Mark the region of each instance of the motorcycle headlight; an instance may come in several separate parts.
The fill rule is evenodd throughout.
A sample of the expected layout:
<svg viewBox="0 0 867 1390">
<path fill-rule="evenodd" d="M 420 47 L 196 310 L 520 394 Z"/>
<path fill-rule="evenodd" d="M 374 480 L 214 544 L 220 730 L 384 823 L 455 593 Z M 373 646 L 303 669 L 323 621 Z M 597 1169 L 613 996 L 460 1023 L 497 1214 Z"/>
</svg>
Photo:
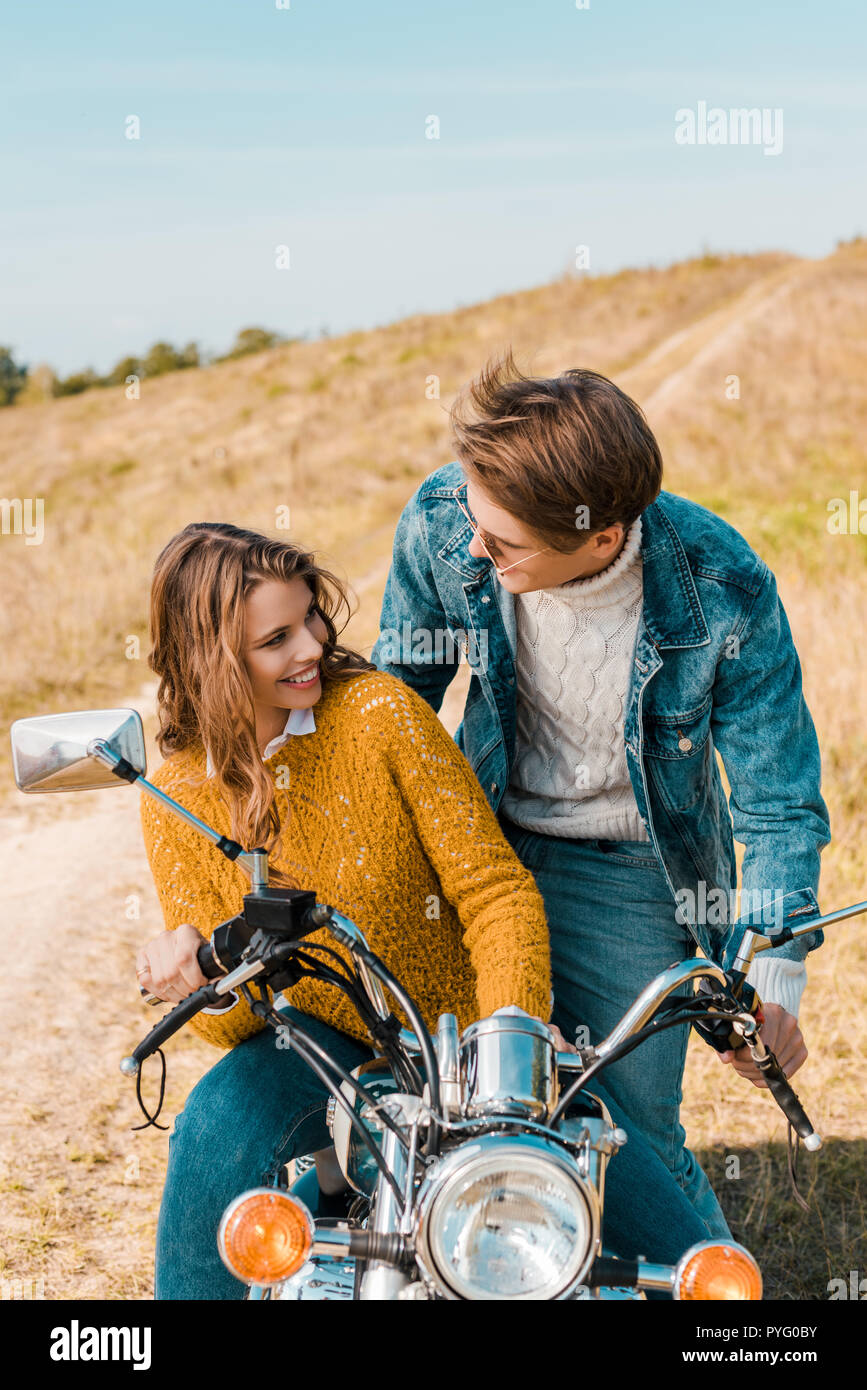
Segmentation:
<svg viewBox="0 0 867 1390">
<path fill-rule="evenodd" d="M 419 1234 L 419 1252 L 423 1262 L 448 1297 L 471 1300 L 552 1300 L 563 1296 L 577 1285 L 593 1259 L 597 1222 L 595 1197 L 565 1152 L 537 1137 L 489 1137 L 463 1146 L 447 1158 L 429 1182 L 423 1198 Z"/>
</svg>

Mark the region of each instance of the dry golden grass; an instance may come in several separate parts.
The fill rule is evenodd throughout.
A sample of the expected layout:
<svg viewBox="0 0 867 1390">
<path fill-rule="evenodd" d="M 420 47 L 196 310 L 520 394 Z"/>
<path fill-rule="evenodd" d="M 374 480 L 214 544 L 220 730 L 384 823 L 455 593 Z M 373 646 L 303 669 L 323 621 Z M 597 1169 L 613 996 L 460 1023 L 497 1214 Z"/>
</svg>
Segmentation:
<svg viewBox="0 0 867 1390">
<path fill-rule="evenodd" d="M 365 651 L 373 642 L 396 516 L 420 479 L 449 458 L 446 406 L 488 355 L 512 344 L 523 367 L 541 375 L 582 364 L 609 373 L 643 403 L 664 448 L 667 487 L 709 505 L 739 528 L 775 569 L 802 660 L 807 697 L 819 734 L 834 840 L 824 854 L 821 900 L 825 910 L 867 897 L 867 657 L 863 640 L 867 537 L 828 534 L 827 500 L 867 486 L 866 247 L 855 242 L 820 263 L 779 255 L 698 259 L 663 270 L 560 282 L 441 316 L 418 316 L 375 332 L 275 349 L 257 357 L 144 383 L 140 402 L 116 390 L 0 412 L 0 494 L 46 498 L 46 536 L 41 547 L 0 535 L 3 590 L 0 735 L 18 715 L 111 702 L 136 704 L 152 737 L 153 686 L 144 660 L 150 567 L 161 545 L 188 520 L 225 519 L 274 533 L 277 508 L 290 506 L 293 532 L 353 582 L 359 605 L 348 636 Z M 165 1163 L 166 1135 L 128 1130 L 138 1112 L 115 1063 L 145 1029 L 130 968 L 135 948 L 163 925 L 139 840 L 136 793 L 25 801 L 13 790 L 8 757 L 2 760 L 0 870 L 4 883 L 4 1110 L 0 1170 L 4 1215 L 0 1280 L 44 1280 L 47 1298 L 148 1297 L 155 1220 Z M 825 1298 L 828 1281 L 865 1267 L 865 925 L 858 919 L 828 931 L 827 945 L 812 958 L 802 1017 L 811 1057 L 796 1083 L 827 1147 L 801 1159 L 801 1187 L 814 1210 L 808 1218 L 791 1199 L 785 1169 L 784 1124 L 767 1096 L 733 1077 L 701 1043 L 691 1044 L 683 1107 L 691 1144 L 706 1163 L 737 1234 L 760 1256 L 770 1297 Z M 167 1117 L 217 1055 L 192 1036 L 170 1044 Z M 460 691 L 453 687 L 442 716 L 452 730 L 459 719 Z M 740 379 L 740 399 L 725 398 L 730 375 Z M 424 394 L 431 375 L 439 377 L 440 400 Z"/>
<path fill-rule="evenodd" d="M 779 256 L 689 262 L 666 271 L 631 272 L 594 279 L 574 278 L 443 316 L 419 316 L 372 333 L 282 347 L 253 357 L 143 382 L 140 401 L 128 401 L 122 387 L 0 412 L 0 496 L 45 499 L 45 541 L 29 547 L 20 536 L 1 536 L 4 598 L 0 634 L 5 659 L 0 674 L 0 710 L 7 721 L 23 712 L 104 698 L 135 683 L 144 667 L 149 572 L 163 542 L 190 520 L 221 519 L 272 531 L 279 507 L 290 506 L 293 533 L 329 556 L 356 584 L 362 603 L 354 630 L 357 642 L 372 642 L 396 515 L 418 481 L 449 457 L 446 406 L 487 355 L 513 342 L 540 373 L 580 361 L 614 373 L 788 262 Z M 428 376 L 439 377 L 440 399 L 425 397 Z"/>
</svg>

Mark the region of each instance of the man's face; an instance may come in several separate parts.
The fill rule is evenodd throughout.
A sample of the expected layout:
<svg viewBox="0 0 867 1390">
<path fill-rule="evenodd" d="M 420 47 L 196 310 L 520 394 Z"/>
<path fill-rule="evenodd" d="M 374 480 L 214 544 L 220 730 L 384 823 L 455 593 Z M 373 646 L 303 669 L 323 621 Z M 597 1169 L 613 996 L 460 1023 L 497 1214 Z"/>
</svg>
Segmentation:
<svg viewBox="0 0 867 1390">
<path fill-rule="evenodd" d="M 473 557 L 489 559 L 484 546 L 492 550 L 495 565 L 506 572 L 497 574 L 498 581 L 511 593 L 524 593 L 557 586 L 577 577 L 589 577 L 606 568 L 621 550 L 625 539 L 625 527 L 617 523 L 579 543 L 574 551 L 564 553 L 545 546 L 544 538 L 537 536 L 525 522 L 502 509 L 476 485 L 469 481 L 466 490 L 466 504 L 479 529 L 472 537 L 468 550 Z"/>
</svg>

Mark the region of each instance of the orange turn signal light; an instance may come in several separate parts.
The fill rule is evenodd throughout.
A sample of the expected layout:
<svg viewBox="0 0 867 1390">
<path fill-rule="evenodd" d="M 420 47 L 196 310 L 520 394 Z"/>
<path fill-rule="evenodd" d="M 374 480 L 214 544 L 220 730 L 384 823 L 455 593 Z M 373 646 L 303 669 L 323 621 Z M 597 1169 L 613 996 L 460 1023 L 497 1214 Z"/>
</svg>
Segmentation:
<svg viewBox="0 0 867 1390">
<path fill-rule="evenodd" d="M 222 1218 L 218 1234 L 218 1247 L 224 1263 L 234 1276 L 246 1284 L 271 1286 L 289 1278 L 301 1268 L 309 1256 L 314 1241 L 314 1221 L 307 1207 L 298 1199 L 284 1190 L 272 1188 L 256 1188 L 243 1193 L 230 1204 Z"/>
<path fill-rule="evenodd" d="M 693 1247 L 683 1256 L 677 1267 L 675 1278 L 674 1297 L 680 1300 L 761 1300 L 763 1284 L 759 1267 L 752 1255 L 743 1247 L 734 1243 L 705 1242 Z"/>
</svg>

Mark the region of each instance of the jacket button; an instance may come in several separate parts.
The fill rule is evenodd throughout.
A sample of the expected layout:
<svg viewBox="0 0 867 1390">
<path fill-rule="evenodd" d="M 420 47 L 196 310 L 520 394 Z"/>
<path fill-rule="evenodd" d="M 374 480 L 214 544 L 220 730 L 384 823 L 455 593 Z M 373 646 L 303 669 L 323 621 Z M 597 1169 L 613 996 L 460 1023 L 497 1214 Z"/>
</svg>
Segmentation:
<svg viewBox="0 0 867 1390">
<path fill-rule="evenodd" d="M 693 745 L 691 740 L 687 737 L 683 736 L 678 740 L 678 747 L 681 751 L 686 752 L 690 751 Z"/>
<path fill-rule="evenodd" d="M 483 604 L 488 604 L 490 601 L 490 595 L 483 595 L 481 600 Z"/>
<path fill-rule="evenodd" d="M 495 782 L 491 784 L 491 793 L 496 794 L 498 790 L 498 784 Z"/>
</svg>

